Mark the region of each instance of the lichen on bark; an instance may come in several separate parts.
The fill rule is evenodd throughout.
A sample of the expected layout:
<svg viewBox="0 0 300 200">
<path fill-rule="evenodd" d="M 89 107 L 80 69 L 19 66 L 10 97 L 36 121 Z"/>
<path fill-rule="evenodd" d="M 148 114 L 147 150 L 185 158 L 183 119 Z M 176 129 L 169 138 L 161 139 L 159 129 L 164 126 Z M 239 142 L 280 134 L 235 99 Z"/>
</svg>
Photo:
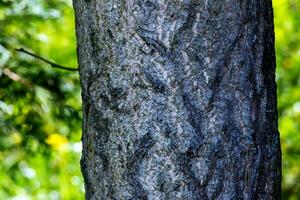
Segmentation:
<svg viewBox="0 0 300 200">
<path fill-rule="evenodd" d="M 88 0 L 74 0 L 78 46 L 78 56 L 82 89 L 83 109 L 83 153 L 81 164 L 84 177 L 87 199 L 150 199 L 187 199 L 191 200 L 222 199 L 261 199 L 265 200 L 280 199 L 281 156 L 277 120 L 273 15 L 271 0 L 238 1 L 200 0 Z"/>
</svg>

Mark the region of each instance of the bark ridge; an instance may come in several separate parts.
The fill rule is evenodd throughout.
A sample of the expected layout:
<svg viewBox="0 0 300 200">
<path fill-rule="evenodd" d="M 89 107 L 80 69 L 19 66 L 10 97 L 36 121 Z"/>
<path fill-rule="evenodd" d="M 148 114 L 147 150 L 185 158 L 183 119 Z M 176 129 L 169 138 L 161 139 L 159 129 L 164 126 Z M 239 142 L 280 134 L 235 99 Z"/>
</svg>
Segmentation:
<svg viewBox="0 0 300 200">
<path fill-rule="evenodd" d="M 78 53 L 83 103 L 83 154 L 81 162 L 86 188 L 86 198 L 104 200 L 110 199 L 139 200 L 180 199 L 187 200 L 238 199 L 253 200 L 260 199 L 265 200 L 280 199 L 281 160 L 279 136 L 277 125 L 274 40 L 272 4 L 271 0 L 236 1 L 202 0 L 74 0 L 78 46 Z"/>
</svg>

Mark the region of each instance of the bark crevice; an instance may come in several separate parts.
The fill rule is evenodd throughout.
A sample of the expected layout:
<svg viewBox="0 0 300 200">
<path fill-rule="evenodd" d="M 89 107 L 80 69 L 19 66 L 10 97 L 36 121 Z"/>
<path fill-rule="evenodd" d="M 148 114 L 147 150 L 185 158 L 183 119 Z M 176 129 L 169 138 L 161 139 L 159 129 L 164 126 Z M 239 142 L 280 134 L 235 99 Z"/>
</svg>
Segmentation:
<svg viewBox="0 0 300 200">
<path fill-rule="evenodd" d="M 116 199 L 133 200 L 144 199 L 189 199 L 193 200 L 236 199 L 254 200 L 259 199 L 280 199 L 280 186 L 281 168 L 280 145 L 277 121 L 273 13 L 271 0 L 260 1 L 174 0 L 127 1 L 111 0 L 92 1 L 76 0 L 74 4 L 76 16 L 76 26 L 83 105 L 83 154 L 81 165 L 86 187 L 86 199 Z"/>
</svg>

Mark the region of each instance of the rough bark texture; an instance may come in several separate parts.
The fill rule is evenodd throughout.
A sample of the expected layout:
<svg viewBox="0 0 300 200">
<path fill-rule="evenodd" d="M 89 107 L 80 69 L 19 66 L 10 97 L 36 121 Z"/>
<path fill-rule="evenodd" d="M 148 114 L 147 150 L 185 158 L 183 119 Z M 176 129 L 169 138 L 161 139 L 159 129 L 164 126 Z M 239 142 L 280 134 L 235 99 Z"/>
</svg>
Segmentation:
<svg viewBox="0 0 300 200">
<path fill-rule="evenodd" d="M 265 200 L 280 199 L 281 161 L 279 135 L 277 127 L 274 40 L 272 4 L 270 0 L 101 0 L 74 0 L 83 104 L 83 155 L 81 163 L 85 181 L 86 199 L 147 200 L 178 199 L 187 200 L 236 199 L 255 200 L 260 199 Z"/>
</svg>

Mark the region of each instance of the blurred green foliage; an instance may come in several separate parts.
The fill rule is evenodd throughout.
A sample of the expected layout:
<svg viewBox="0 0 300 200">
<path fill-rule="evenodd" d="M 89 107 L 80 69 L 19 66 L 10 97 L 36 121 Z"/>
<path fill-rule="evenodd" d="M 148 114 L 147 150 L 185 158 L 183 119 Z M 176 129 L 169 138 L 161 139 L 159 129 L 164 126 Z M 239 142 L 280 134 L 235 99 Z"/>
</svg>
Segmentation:
<svg viewBox="0 0 300 200">
<path fill-rule="evenodd" d="M 17 52 L 13 49 L 22 47 L 65 66 L 77 67 L 76 58 L 76 43 L 74 29 L 74 17 L 71 0 L 0 0 L 0 139 L 0 199 L 18 199 L 22 200 L 31 199 L 84 199 L 83 179 L 81 175 L 79 162 L 81 149 L 80 139 L 81 135 L 81 103 L 78 73 L 56 69 L 23 53 Z"/>
<path fill-rule="evenodd" d="M 279 127 L 281 135 L 281 140 L 283 160 L 282 164 L 283 174 L 283 180 L 282 184 L 283 192 L 283 199 L 296 200 L 300 199 L 300 120 L 300 51 L 300 0 L 273 0 L 275 15 L 276 50 L 277 58 L 277 74 L 278 96 L 279 122 Z"/>
<path fill-rule="evenodd" d="M 48 65 L 25 54 L 19 53 L 13 49 L 22 47 L 52 60 L 60 64 L 71 67 L 76 67 L 76 43 L 74 31 L 74 19 L 71 0 L 0 0 L 0 178 L 0 199 L 24 200 L 29 199 L 84 199 L 83 181 L 80 172 L 79 162 L 81 149 L 81 105 L 79 80 L 77 72 L 71 72 L 52 68 Z M 281 136 L 283 159 L 283 199 L 295 200 L 300 199 L 300 108 L 300 4 L 300 0 L 274 0 L 276 36 L 277 68 L 279 123 Z"/>
</svg>

